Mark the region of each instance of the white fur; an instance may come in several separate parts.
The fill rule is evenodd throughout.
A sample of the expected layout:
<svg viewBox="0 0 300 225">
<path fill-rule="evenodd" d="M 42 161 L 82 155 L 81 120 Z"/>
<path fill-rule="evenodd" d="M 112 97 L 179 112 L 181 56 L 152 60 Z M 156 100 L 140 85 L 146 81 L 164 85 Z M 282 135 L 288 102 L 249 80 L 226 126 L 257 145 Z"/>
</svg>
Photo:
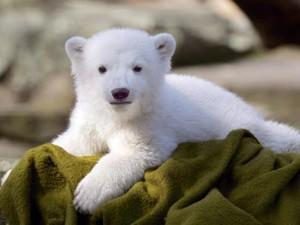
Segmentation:
<svg viewBox="0 0 300 225">
<path fill-rule="evenodd" d="M 213 139 L 223 139 L 232 129 L 243 128 L 250 130 L 264 146 L 269 147 L 276 151 L 293 150 L 300 150 L 300 135 L 295 129 L 282 124 L 266 120 L 250 106 L 234 94 L 210 82 L 193 77 L 171 74 L 164 76 L 169 72 L 171 58 L 175 50 L 175 39 L 169 34 L 160 34 L 153 37 L 142 31 L 130 29 L 113 29 L 96 34 L 88 39 L 76 37 L 66 41 L 66 50 L 72 63 L 72 69 L 75 79 L 77 101 L 71 116 L 69 128 L 52 142 L 75 155 L 88 155 L 103 151 L 109 151 L 95 166 L 92 170 L 79 184 L 75 193 L 74 204 L 78 210 L 91 213 L 102 203 L 123 193 L 138 180 L 142 178 L 144 171 L 148 168 L 159 165 L 169 157 L 179 143 L 190 141 L 203 141 Z M 127 99 L 133 103 L 125 105 L 110 105 L 114 100 L 110 92 L 116 88 L 126 88 L 130 90 L 130 95 Z M 103 64 L 107 69 L 106 74 L 100 74 L 97 68 Z M 142 66 L 142 72 L 136 73 L 131 70 L 136 65 Z"/>
</svg>

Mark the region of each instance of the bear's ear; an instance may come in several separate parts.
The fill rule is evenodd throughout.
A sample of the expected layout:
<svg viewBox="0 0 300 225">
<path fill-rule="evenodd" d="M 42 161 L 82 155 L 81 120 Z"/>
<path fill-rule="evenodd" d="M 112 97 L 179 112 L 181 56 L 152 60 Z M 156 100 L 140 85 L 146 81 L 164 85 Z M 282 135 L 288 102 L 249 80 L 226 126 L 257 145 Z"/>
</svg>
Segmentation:
<svg viewBox="0 0 300 225">
<path fill-rule="evenodd" d="M 167 33 L 162 33 L 154 36 L 154 41 L 155 47 L 163 59 L 164 58 L 171 58 L 173 55 L 175 51 L 176 47 L 176 43 L 175 39 L 171 34 Z"/>
<path fill-rule="evenodd" d="M 65 44 L 65 50 L 68 56 L 71 60 L 75 60 L 80 59 L 81 56 L 84 50 L 85 42 L 86 44 L 86 39 L 81 37 L 72 37 L 68 39 Z"/>
</svg>

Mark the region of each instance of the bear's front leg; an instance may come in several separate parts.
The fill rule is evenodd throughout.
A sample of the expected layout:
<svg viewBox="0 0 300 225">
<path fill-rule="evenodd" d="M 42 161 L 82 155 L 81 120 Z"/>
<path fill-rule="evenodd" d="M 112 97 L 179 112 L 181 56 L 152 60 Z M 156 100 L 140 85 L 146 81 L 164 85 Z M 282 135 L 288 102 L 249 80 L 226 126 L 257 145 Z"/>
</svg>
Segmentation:
<svg viewBox="0 0 300 225">
<path fill-rule="evenodd" d="M 98 163 L 94 167 L 91 172 L 84 177 L 75 190 L 74 205 L 77 210 L 83 213 L 93 213 L 98 206 L 109 200 L 121 195 L 126 191 L 136 182 L 142 178 L 145 170 L 150 167 L 161 164 L 161 161 L 154 158 L 146 152 L 138 152 L 127 154 L 123 154 L 111 152 L 100 159 Z"/>
</svg>

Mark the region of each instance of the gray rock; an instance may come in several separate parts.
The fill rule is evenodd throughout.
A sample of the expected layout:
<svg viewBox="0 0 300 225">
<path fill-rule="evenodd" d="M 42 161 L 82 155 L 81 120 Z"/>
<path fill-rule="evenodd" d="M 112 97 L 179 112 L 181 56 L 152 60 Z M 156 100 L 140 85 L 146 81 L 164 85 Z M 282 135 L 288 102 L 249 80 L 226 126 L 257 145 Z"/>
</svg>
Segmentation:
<svg viewBox="0 0 300 225">
<path fill-rule="evenodd" d="M 266 53 L 258 55 L 242 60 L 214 65 L 198 66 L 188 66 L 175 69 L 175 72 L 181 74 L 188 74 L 198 76 L 212 81 L 225 87 L 236 91 L 251 92 L 255 93 L 258 90 L 271 90 L 280 92 L 300 92 L 300 78 L 299 74 L 300 68 L 300 49 L 293 46 L 288 47 L 282 47 Z"/>
<path fill-rule="evenodd" d="M 0 110 L 5 107 L 6 108 L 12 107 L 14 106 L 16 101 L 16 97 L 13 91 L 6 86 L 7 85 L 1 84 L 0 87 L 0 101 L 1 103 Z"/>
<path fill-rule="evenodd" d="M 10 163 L 15 161 L 22 157 L 26 151 L 30 148 L 34 147 L 37 144 L 32 143 L 22 142 L 20 142 L 16 140 L 11 140 L 1 137 L 0 140 L 0 160 L 5 160 L 9 162 L 9 165 Z M 1 172 L 5 171 L 10 168 L 5 167 L 1 167 L 0 170 Z"/>
<path fill-rule="evenodd" d="M 8 111 L 4 111 L 0 112 L 0 136 L 10 138 L 15 140 L 19 140 L 38 143 L 47 142 L 52 139 L 55 134 L 59 134 L 66 125 L 68 116 L 67 114 L 59 114 L 49 113 L 37 111 L 33 111 L 29 109 L 21 108 L 20 110 L 16 109 Z"/>
<path fill-rule="evenodd" d="M 15 91 L 22 93 L 25 87 L 33 87 L 36 83 L 40 81 L 42 77 L 37 69 L 36 65 L 38 65 L 40 60 L 39 55 L 33 53 L 36 48 L 35 43 L 37 42 L 39 34 L 44 28 L 45 24 L 45 17 L 44 13 L 38 10 L 25 8 L 27 9 L 9 10 L 0 13 L 0 42 L 2 43 L 0 48 L 0 75 L 6 72 L 8 68 L 12 76 L 9 79 L 10 87 Z"/>
<path fill-rule="evenodd" d="M 43 80 L 34 91 L 35 93 L 29 101 L 24 103 L 12 103 L 8 101 L 13 99 L 11 99 L 9 94 L 0 89 L 0 94 L 6 94 L 0 97 L 0 101 L 3 96 L 3 103 L 6 107 L 0 107 L 0 137 L 3 136 L 8 138 L 38 143 L 47 142 L 60 132 L 66 127 L 68 120 L 68 114 L 70 111 L 74 101 L 73 87 L 72 85 L 71 76 L 67 74 L 55 74 L 57 75 L 50 76 Z M 0 156 L 2 155 L 3 147 L 0 140 Z"/>
</svg>

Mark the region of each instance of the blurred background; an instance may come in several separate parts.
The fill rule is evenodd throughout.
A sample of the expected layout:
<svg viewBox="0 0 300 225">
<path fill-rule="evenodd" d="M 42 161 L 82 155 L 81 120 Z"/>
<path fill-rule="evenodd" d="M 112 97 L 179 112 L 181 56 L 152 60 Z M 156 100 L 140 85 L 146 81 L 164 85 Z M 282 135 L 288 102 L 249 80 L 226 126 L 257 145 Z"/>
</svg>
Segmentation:
<svg viewBox="0 0 300 225">
<path fill-rule="evenodd" d="M 64 52 L 64 41 L 73 34 L 87 37 L 100 30 L 116 26 L 140 28 L 154 34 L 160 32 L 171 32 L 176 38 L 178 46 L 174 60 L 174 72 L 198 76 L 215 82 L 237 93 L 253 105 L 268 118 L 275 119 L 300 128 L 300 5 L 299 1 L 295 0 L 151 0 L 101 0 L 70 1 L 50 0 L 0 0 L 0 175 L 12 166 L 28 148 L 49 141 L 66 127 L 70 111 L 74 101 L 74 96 L 68 60 Z"/>
</svg>

